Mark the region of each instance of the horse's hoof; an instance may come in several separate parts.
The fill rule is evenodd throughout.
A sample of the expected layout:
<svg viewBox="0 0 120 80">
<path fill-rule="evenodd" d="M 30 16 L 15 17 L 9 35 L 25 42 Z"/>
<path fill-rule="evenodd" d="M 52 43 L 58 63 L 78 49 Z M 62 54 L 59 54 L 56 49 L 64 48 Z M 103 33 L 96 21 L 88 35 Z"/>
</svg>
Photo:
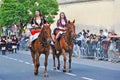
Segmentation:
<svg viewBox="0 0 120 80">
<path fill-rule="evenodd" d="M 48 77 L 48 75 L 44 75 L 44 77 Z"/>
<path fill-rule="evenodd" d="M 48 74 L 46 73 L 45 72 L 44 77 L 48 77 Z"/>
<path fill-rule="evenodd" d="M 38 75 L 38 72 L 34 72 L 34 75 Z"/>
<path fill-rule="evenodd" d="M 60 67 L 57 67 L 58 70 L 60 70 Z"/>
<path fill-rule="evenodd" d="M 56 70 L 56 67 L 54 67 L 54 70 Z"/>
<path fill-rule="evenodd" d="M 73 72 L 72 71 L 72 69 L 69 69 L 69 73 Z"/>
<path fill-rule="evenodd" d="M 66 70 L 63 70 L 63 72 L 66 72 Z"/>
</svg>

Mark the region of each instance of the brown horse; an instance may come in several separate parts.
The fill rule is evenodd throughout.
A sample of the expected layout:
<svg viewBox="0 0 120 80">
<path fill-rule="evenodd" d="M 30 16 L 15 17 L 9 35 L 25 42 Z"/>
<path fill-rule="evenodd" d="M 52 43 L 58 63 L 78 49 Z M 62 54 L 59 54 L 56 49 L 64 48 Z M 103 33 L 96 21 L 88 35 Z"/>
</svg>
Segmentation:
<svg viewBox="0 0 120 80">
<path fill-rule="evenodd" d="M 33 43 L 32 41 L 31 54 L 34 65 L 34 74 L 37 75 L 38 75 L 38 69 L 40 65 L 39 58 L 42 53 L 45 54 L 45 60 L 44 64 L 45 68 L 44 72 L 44 76 L 47 77 L 48 75 L 47 69 L 48 59 L 50 47 L 49 43 L 51 40 L 51 32 L 50 25 L 48 24 L 44 24 L 42 30 L 41 28 L 41 32 L 38 38 L 39 39 L 36 39 Z"/>
<path fill-rule="evenodd" d="M 62 54 L 63 55 L 64 63 L 63 72 L 66 72 L 66 60 L 67 60 L 66 56 L 66 52 L 70 53 L 69 54 L 69 72 L 72 72 L 71 64 L 73 49 L 74 41 L 73 43 L 73 38 L 75 34 L 75 24 L 74 26 L 75 20 L 72 22 L 68 21 L 67 30 L 66 29 L 66 34 L 64 34 L 61 36 L 59 41 L 56 41 L 54 46 L 52 46 L 53 53 L 53 57 L 54 65 L 53 64 L 54 68 L 55 69 L 56 69 L 55 58 L 56 57 L 57 57 L 58 63 L 57 69 L 59 70 L 60 68 L 60 55 Z M 59 32 L 59 31 L 60 30 L 56 31 Z"/>
</svg>

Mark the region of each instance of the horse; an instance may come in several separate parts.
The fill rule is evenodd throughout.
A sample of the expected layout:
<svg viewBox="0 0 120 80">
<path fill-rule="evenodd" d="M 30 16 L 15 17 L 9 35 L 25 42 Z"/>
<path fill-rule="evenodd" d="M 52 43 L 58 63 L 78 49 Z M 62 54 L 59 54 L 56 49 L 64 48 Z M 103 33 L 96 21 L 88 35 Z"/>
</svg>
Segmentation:
<svg viewBox="0 0 120 80">
<path fill-rule="evenodd" d="M 55 71 L 56 69 L 55 57 L 57 57 L 58 63 L 57 69 L 60 70 L 60 55 L 62 54 L 63 55 L 64 63 L 63 72 L 66 72 L 66 60 L 67 60 L 66 56 L 66 52 L 70 53 L 69 54 L 69 72 L 72 72 L 71 63 L 72 59 L 73 47 L 74 43 L 73 40 L 75 33 L 75 24 L 74 26 L 75 20 L 72 22 L 68 21 L 66 32 L 67 33 L 60 36 L 62 37 L 59 37 L 59 41 L 56 41 L 54 46 L 52 46 L 53 59 L 53 63 L 54 69 Z M 60 30 L 56 31 L 56 33 L 60 32 L 58 31 Z"/>
<path fill-rule="evenodd" d="M 52 38 L 51 37 L 51 33 L 50 24 L 44 24 L 42 29 L 41 30 L 41 31 L 38 37 L 35 41 L 32 42 L 30 52 L 31 52 L 32 60 L 34 64 L 34 75 L 38 75 L 38 71 L 40 64 L 39 58 L 41 54 L 44 54 L 45 56 L 44 67 L 45 65 L 44 73 L 44 77 L 48 77 L 47 67 L 48 63 L 48 58 L 49 54 L 50 46 L 49 44 Z"/>
</svg>

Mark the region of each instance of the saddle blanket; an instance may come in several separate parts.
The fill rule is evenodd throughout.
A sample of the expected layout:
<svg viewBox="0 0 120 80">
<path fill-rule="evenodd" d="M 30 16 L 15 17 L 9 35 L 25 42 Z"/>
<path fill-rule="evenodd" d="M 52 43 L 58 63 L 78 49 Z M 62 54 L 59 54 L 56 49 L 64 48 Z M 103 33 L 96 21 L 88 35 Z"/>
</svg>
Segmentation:
<svg viewBox="0 0 120 80">
<path fill-rule="evenodd" d="M 54 41 L 59 38 L 61 34 L 65 34 L 66 32 L 66 30 L 59 30 L 59 32 L 55 35 L 52 36 Z"/>
<path fill-rule="evenodd" d="M 39 29 L 35 29 L 37 30 L 31 30 L 30 42 L 31 42 L 38 38 L 39 35 L 41 30 Z"/>
</svg>

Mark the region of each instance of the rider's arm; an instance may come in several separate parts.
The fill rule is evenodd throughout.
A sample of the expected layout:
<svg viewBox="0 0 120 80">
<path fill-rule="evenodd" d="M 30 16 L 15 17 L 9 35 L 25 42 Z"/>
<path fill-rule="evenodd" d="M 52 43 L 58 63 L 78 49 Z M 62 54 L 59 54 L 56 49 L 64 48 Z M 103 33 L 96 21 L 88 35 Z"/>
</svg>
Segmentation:
<svg viewBox="0 0 120 80">
<path fill-rule="evenodd" d="M 57 23 L 57 27 L 61 26 L 60 25 L 60 20 L 58 20 Z"/>
<path fill-rule="evenodd" d="M 32 27 L 35 27 L 35 19 L 33 18 L 30 23 Z"/>
</svg>

